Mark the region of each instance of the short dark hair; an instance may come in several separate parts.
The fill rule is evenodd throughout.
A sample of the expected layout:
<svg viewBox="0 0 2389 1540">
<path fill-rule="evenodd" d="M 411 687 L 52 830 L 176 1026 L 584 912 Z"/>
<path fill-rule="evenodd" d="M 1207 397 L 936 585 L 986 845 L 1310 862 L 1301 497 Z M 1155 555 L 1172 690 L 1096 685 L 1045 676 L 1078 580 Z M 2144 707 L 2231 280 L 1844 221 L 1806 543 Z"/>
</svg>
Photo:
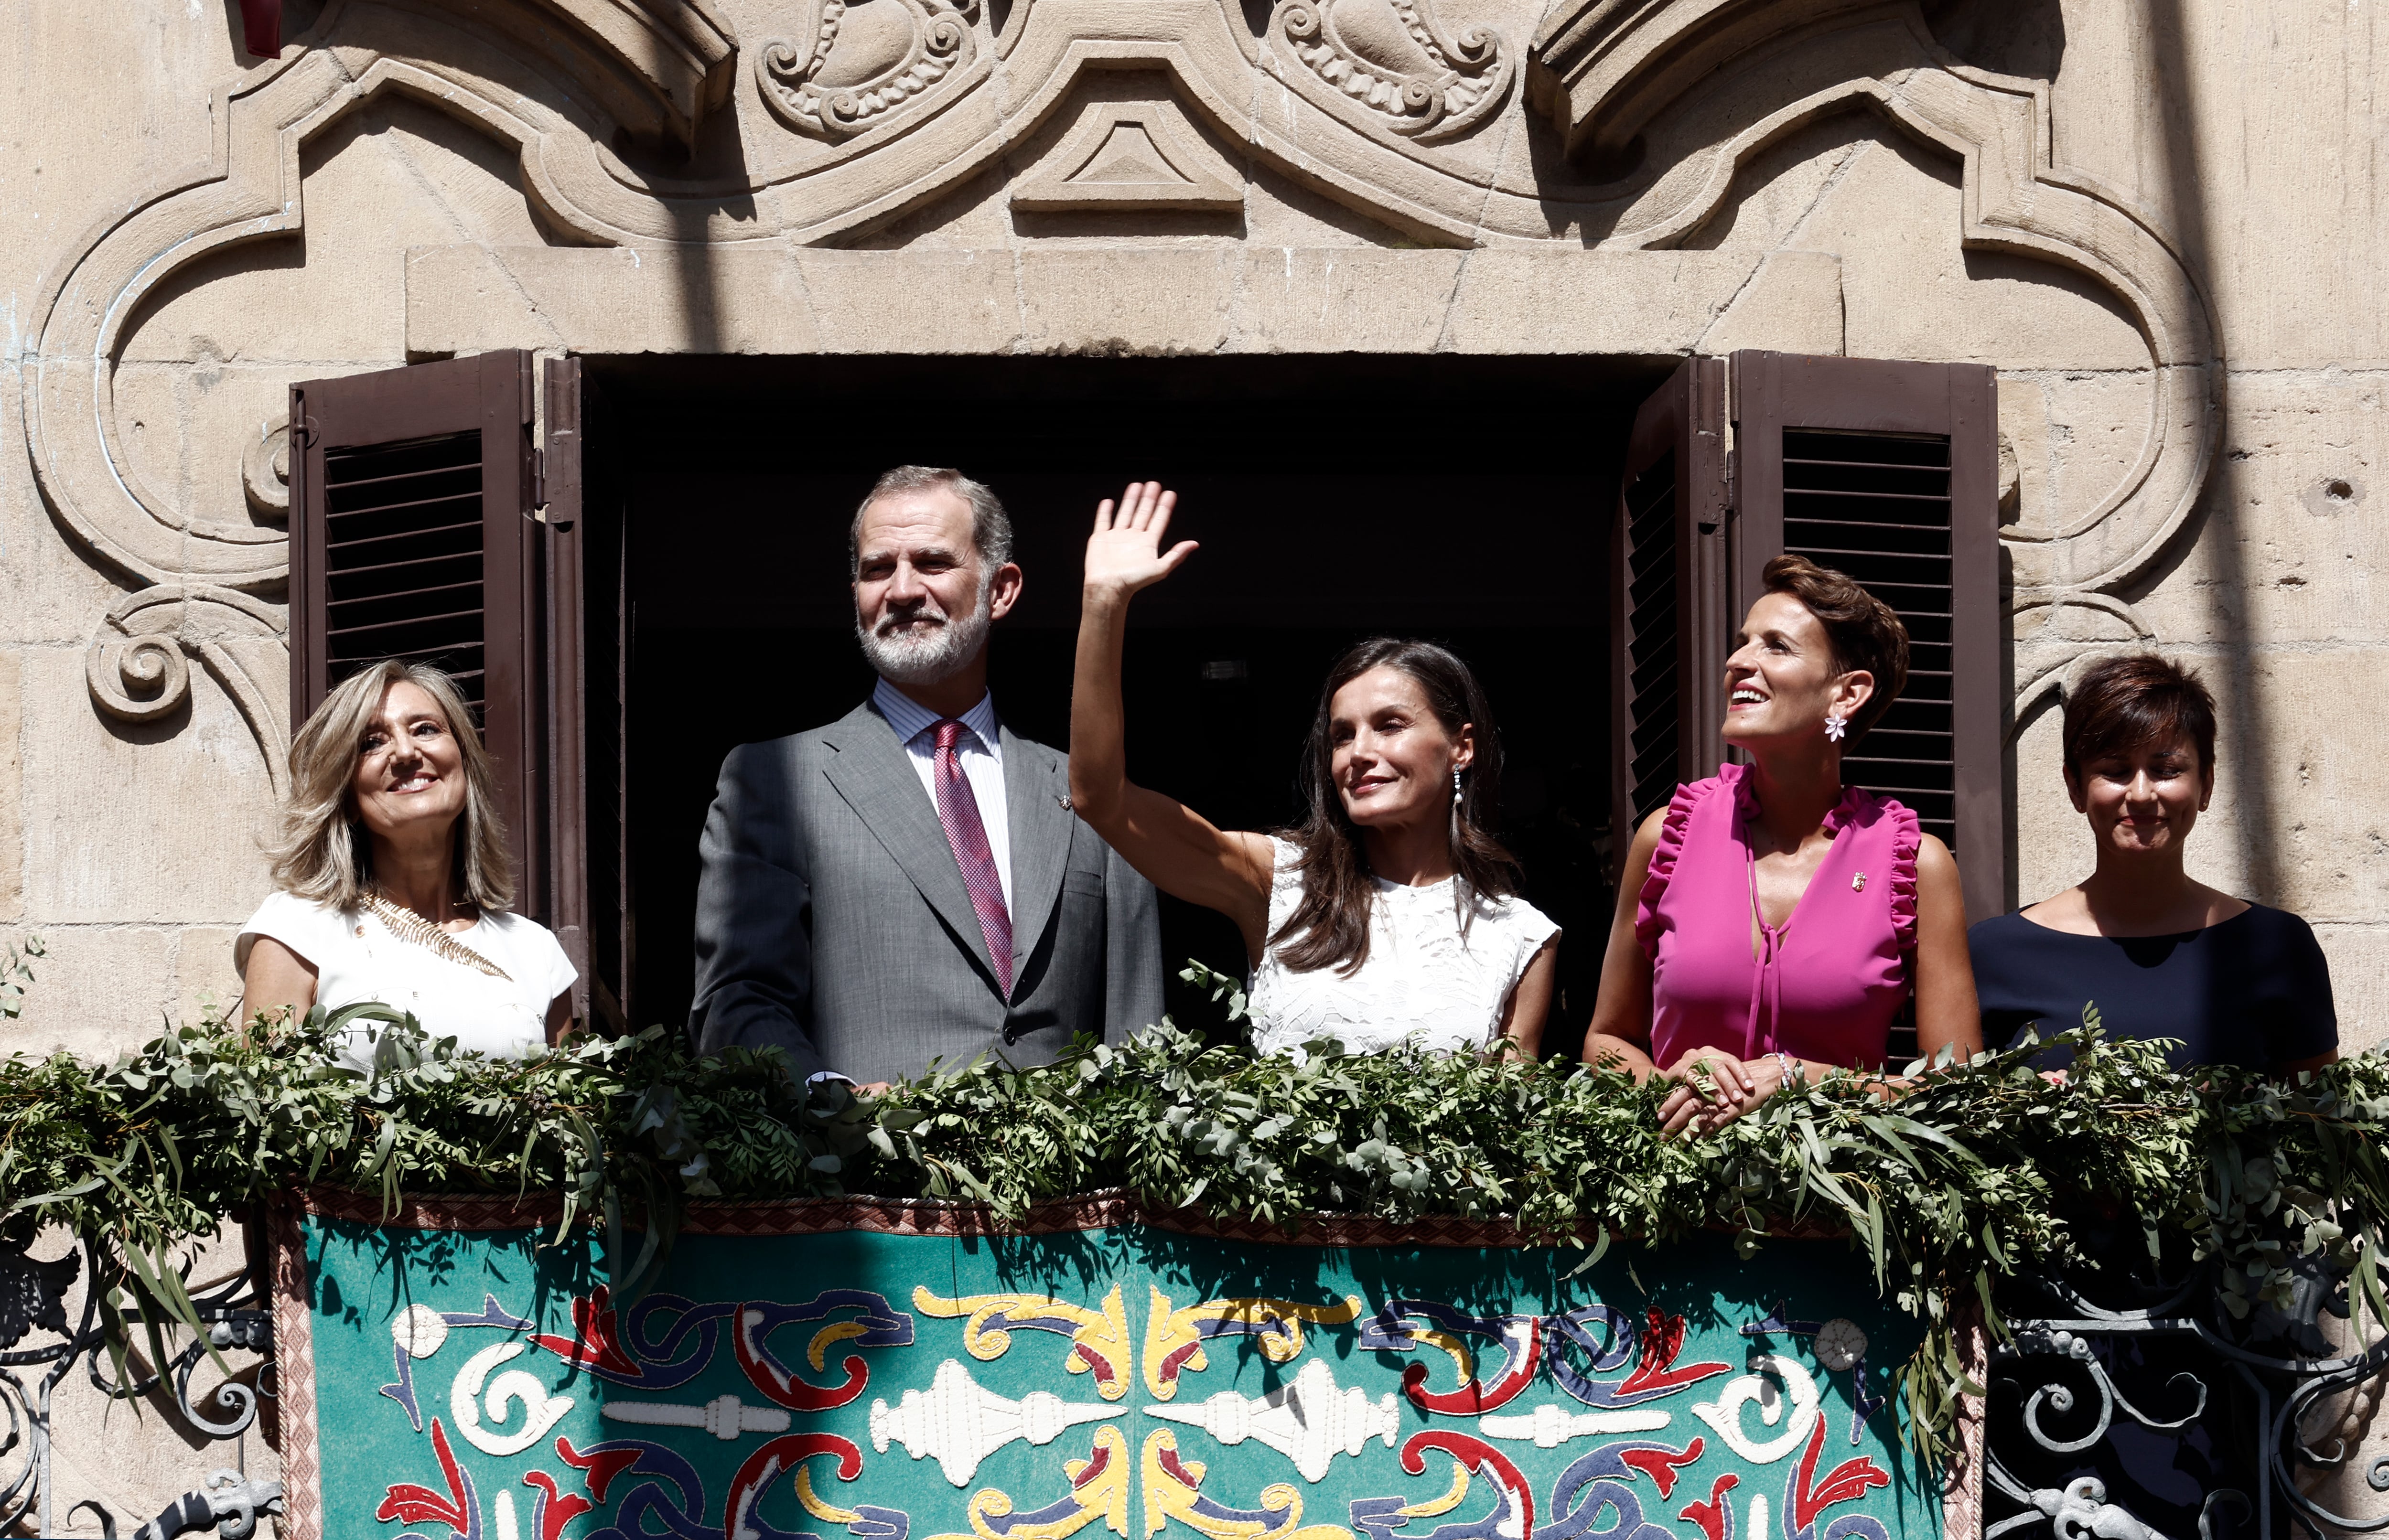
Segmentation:
<svg viewBox="0 0 2389 1540">
<path fill-rule="evenodd" d="M 2088 667 L 2065 694 L 2063 725 L 2063 765 L 2068 772 L 2078 777 L 2085 764 L 2155 743 L 2170 743 L 2188 736 L 2196 748 L 2202 775 L 2214 770 L 2217 720 L 2214 698 L 2198 675 L 2153 653 L 2106 657 Z"/>
<path fill-rule="evenodd" d="M 1909 667 L 1910 638 L 1897 613 L 1845 573 L 1820 566 L 1804 556 L 1787 554 L 1770 559 L 1761 571 L 1766 592 L 1785 593 L 1800 601 L 1818 619 L 1827 634 L 1838 669 L 1843 672 L 1867 671 L 1873 677 L 1873 694 L 1848 724 L 1844 748 L 1846 753 L 1878 722 L 1903 692 Z"/>
<path fill-rule="evenodd" d="M 983 571 L 991 571 L 1013 560 L 1014 531 L 1004 506 L 990 488 L 953 468 L 903 465 L 881 475 L 858 506 L 850 526 L 850 578 L 859 576 L 860 531 L 862 520 L 872 503 L 895 493 L 936 488 L 949 491 L 967 503 L 972 512 L 972 541 Z"/>
</svg>

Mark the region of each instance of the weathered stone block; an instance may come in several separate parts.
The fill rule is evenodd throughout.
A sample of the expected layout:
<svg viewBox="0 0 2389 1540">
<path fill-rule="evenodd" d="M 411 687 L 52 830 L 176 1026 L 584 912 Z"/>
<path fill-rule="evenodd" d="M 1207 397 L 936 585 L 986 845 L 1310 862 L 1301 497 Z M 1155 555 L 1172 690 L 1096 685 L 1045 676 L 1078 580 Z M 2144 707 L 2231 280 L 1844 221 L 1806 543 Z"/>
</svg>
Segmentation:
<svg viewBox="0 0 2389 1540">
<path fill-rule="evenodd" d="M 2140 606 L 2162 635 L 2221 646 L 2256 640 L 2276 644 L 2379 643 L 2389 631 L 2381 599 L 2389 510 L 2380 469 L 2389 450 L 2389 413 L 2383 413 L 2383 389 L 2389 375 L 2332 370 L 2235 375 L 2219 461 L 2205 499 L 2199 541 L 2184 552 L 2178 570 Z"/>
<path fill-rule="evenodd" d="M 1217 350 L 1226 336 L 1236 254 L 1226 249 L 1174 248 L 1022 252 L 1018 269 L 1022 319 L 1021 345 L 1026 350 L 1109 354 L 1207 353 Z"/>
<path fill-rule="evenodd" d="M 2334 1000 L 2338 1014 L 2342 1051 L 2345 1054 L 2389 1048 L 2389 927 L 2379 923 L 2327 923 L 2316 926 L 2316 934 L 2330 962 Z"/>
<path fill-rule="evenodd" d="M 228 1018 L 236 1011 L 242 992 L 242 981 L 234 967 L 234 945 L 238 934 L 238 925 L 181 927 L 174 935 L 173 1012 L 178 1023 L 196 1025 L 211 1014 Z M 262 901 L 268 889 L 260 889 L 258 898 Z"/>
<path fill-rule="evenodd" d="M 39 935 L 47 955 L 32 962 L 35 980 L 28 986 L 20 1017 L 6 1028 L 9 1049 L 38 1057 L 63 1050 L 101 1063 L 156 1037 L 173 1004 L 174 930 L 157 926 L 101 926 L 57 924 L 44 920 L 13 931 L 0 939 L 19 945 L 27 935 Z"/>
<path fill-rule="evenodd" d="M 27 912 L 41 924 L 233 923 L 246 916 L 267 889 L 259 842 L 275 806 L 257 740 L 220 685 L 195 662 L 188 706 L 146 725 L 117 722 L 95 710 L 85 683 L 83 650 L 49 648 L 22 652 Z"/>
<path fill-rule="evenodd" d="M 0 649 L 0 923 L 14 923 L 22 917 L 24 894 L 24 791 L 22 774 L 22 722 L 21 669 L 17 653 Z"/>
</svg>

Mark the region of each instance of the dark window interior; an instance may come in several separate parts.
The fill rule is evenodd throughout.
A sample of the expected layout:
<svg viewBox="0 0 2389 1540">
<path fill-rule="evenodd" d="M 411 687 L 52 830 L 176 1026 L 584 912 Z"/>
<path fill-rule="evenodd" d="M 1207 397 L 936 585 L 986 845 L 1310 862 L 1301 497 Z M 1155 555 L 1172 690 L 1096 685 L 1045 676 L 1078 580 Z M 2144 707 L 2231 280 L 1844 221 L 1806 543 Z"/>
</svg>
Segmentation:
<svg viewBox="0 0 2389 1540">
<path fill-rule="evenodd" d="M 991 645 L 997 710 L 1023 736 L 1066 745 L 1080 556 L 1094 503 L 1132 477 L 1159 477 L 1182 498 L 1174 531 L 1204 545 L 1180 575 L 1138 598 L 1127 663 L 1131 773 L 1228 827 L 1270 828 L 1296 818 L 1297 757 L 1326 666 L 1343 646 L 1375 632 L 1424 636 L 1454 647 L 1480 674 L 1499 717 L 1508 766 L 1504 836 L 1527 865 L 1529 898 L 1565 926 L 1560 991 L 1545 1047 L 1572 1055 L 1590 1012 L 1611 907 L 1603 549 L 1618 451 L 1636 402 L 1666 376 L 1667 361 L 1238 358 L 590 360 L 591 536 L 620 554 L 591 550 L 590 608 L 620 614 L 627 897 L 636 925 L 623 980 L 635 1023 L 685 1019 L 697 840 L 721 757 L 733 745 L 824 725 L 864 700 L 873 682 L 854 646 L 845 543 L 851 512 L 878 472 L 901 462 L 953 465 L 992 485 L 1012 511 L 1027 589 Z M 1165 954 L 1241 973 L 1242 945 L 1223 918 L 1164 900 Z M 616 658 L 599 646 L 590 662 L 593 703 L 615 698 Z M 1184 1023 L 1216 1019 L 1171 977 L 1170 1010 Z"/>
<path fill-rule="evenodd" d="M 1627 589 L 1629 618 L 1629 656 L 1643 661 L 1632 670 L 1626 693 L 1633 707 L 1629 760 L 1633 814 L 1638 821 L 1670 801 L 1676 787 L 1681 703 L 1677 638 L 1680 571 L 1676 455 L 1671 450 L 1638 477 L 1625 490 Z"/>
</svg>

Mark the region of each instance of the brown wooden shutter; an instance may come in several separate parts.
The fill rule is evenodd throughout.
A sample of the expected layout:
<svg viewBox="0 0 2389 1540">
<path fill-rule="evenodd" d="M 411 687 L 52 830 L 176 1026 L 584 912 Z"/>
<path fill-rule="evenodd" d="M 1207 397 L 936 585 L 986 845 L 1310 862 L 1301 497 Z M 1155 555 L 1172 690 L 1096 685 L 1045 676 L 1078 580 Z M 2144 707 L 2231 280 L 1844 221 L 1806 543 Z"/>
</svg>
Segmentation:
<svg viewBox="0 0 2389 1540">
<path fill-rule="evenodd" d="M 1849 780 L 1908 804 L 1958 855 L 1970 921 L 2004 911 L 2007 887 L 2003 754 L 2006 682 L 1999 643 L 1996 375 L 1989 366 L 1864 360 L 1748 351 L 1732 355 L 1731 398 L 1736 470 L 1731 596 L 1737 617 L 1760 590 L 1758 575 L 1767 559 L 1788 550 L 1847 573 L 1900 615 L 1911 637 L 1910 672 L 1902 696 L 1845 762 Z"/>
<path fill-rule="evenodd" d="M 551 362 L 544 378 L 547 518 L 554 546 L 550 563 L 555 658 L 551 672 L 558 721 L 557 798 L 558 844 L 571 843 L 575 859 L 557 860 L 557 929 L 581 933 L 566 943 L 583 977 L 588 1021 L 618 1033 L 637 1018 L 634 913 L 628 845 L 626 732 L 627 672 L 630 663 L 623 503 L 622 433 L 609 431 L 606 392 L 577 358 Z"/>
<path fill-rule="evenodd" d="M 1725 613 L 1725 365 L 1719 359 L 1691 359 L 1639 410 L 1629 442 L 1612 541 L 1613 851 L 1620 866 L 1641 820 L 1668 801 L 1678 783 L 1711 774 L 1722 757 L 1722 675 L 1725 643 L 1735 621 Z"/>
<path fill-rule="evenodd" d="M 551 585 L 577 582 L 578 567 L 556 572 L 535 499 L 531 356 L 513 350 L 292 386 L 291 652 L 293 721 L 303 720 L 335 683 L 384 656 L 422 660 L 450 670 L 473 704 L 494 769 L 523 913 L 553 924 L 559 887 L 551 860 L 578 861 L 573 846 L 550 839 L 556 728 L 550 722 L 551 666 L 568 680 L 578 672 L 578 656 L 550 644 Z"/>
<path fill-rule="evenodd" d="M 601 984 L 593 955 L 594 912 L 590 845 L 596 833 L 589 808 L 587 714 L 583 492 L 584 483 L 583 380 L 579 358 L 547 359 L 543 376 L 543 417 L 539 493 L 545 525 L 546 695 L 549 705 L 547 748 L 550 837 L 548 843 L 550 923 L 575 967 L 574 1013 L 619 1031 L 623 1023 L 611 989 Z"/>
</svg>

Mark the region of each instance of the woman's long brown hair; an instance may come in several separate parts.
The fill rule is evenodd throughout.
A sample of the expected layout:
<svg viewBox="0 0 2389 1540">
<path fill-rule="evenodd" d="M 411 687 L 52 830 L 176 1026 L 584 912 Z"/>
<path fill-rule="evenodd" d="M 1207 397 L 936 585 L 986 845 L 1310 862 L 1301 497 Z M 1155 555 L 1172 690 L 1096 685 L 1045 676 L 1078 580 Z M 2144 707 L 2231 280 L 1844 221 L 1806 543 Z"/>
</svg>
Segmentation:
<svg viewBox="0 0 2389 1540">
<path fill-rule="evenodd" d="M 1302 782 L 1308 803 L 1307 819 L 1282 835 L 1299 847 L 1297 867 L 1303 876 L 1302 897 L 1284 924 L 1269 939 L 1285 967 L 1297 973 L 1333 967 L 1347 978 L 1357 973 L 1369 958 L 1374 891 L 1357 828 L 1347 812 L 1333 776 L 1332 702 L 1339 689 L 1373 668 L 1391 668 L 1417 683 L 1435 717 L 1450 735 L 1473 726 L 1476 754 L 1463 777 L 1457 819 L 1452 821 L 1451 855 L 1456 872 L 1455 921 L 1464 932 L 1477 900 L 1510 897 L 1520 890 L 1520 866 L 1490 832 L 1498 821 L 1501 753 L 1489 705 L 1472 670 L 1450 650 L 1424 642 L 1377 637 L 1357 644 L 1337 660 L 1322 686 L 1306 748 Z"/>
</svg>

